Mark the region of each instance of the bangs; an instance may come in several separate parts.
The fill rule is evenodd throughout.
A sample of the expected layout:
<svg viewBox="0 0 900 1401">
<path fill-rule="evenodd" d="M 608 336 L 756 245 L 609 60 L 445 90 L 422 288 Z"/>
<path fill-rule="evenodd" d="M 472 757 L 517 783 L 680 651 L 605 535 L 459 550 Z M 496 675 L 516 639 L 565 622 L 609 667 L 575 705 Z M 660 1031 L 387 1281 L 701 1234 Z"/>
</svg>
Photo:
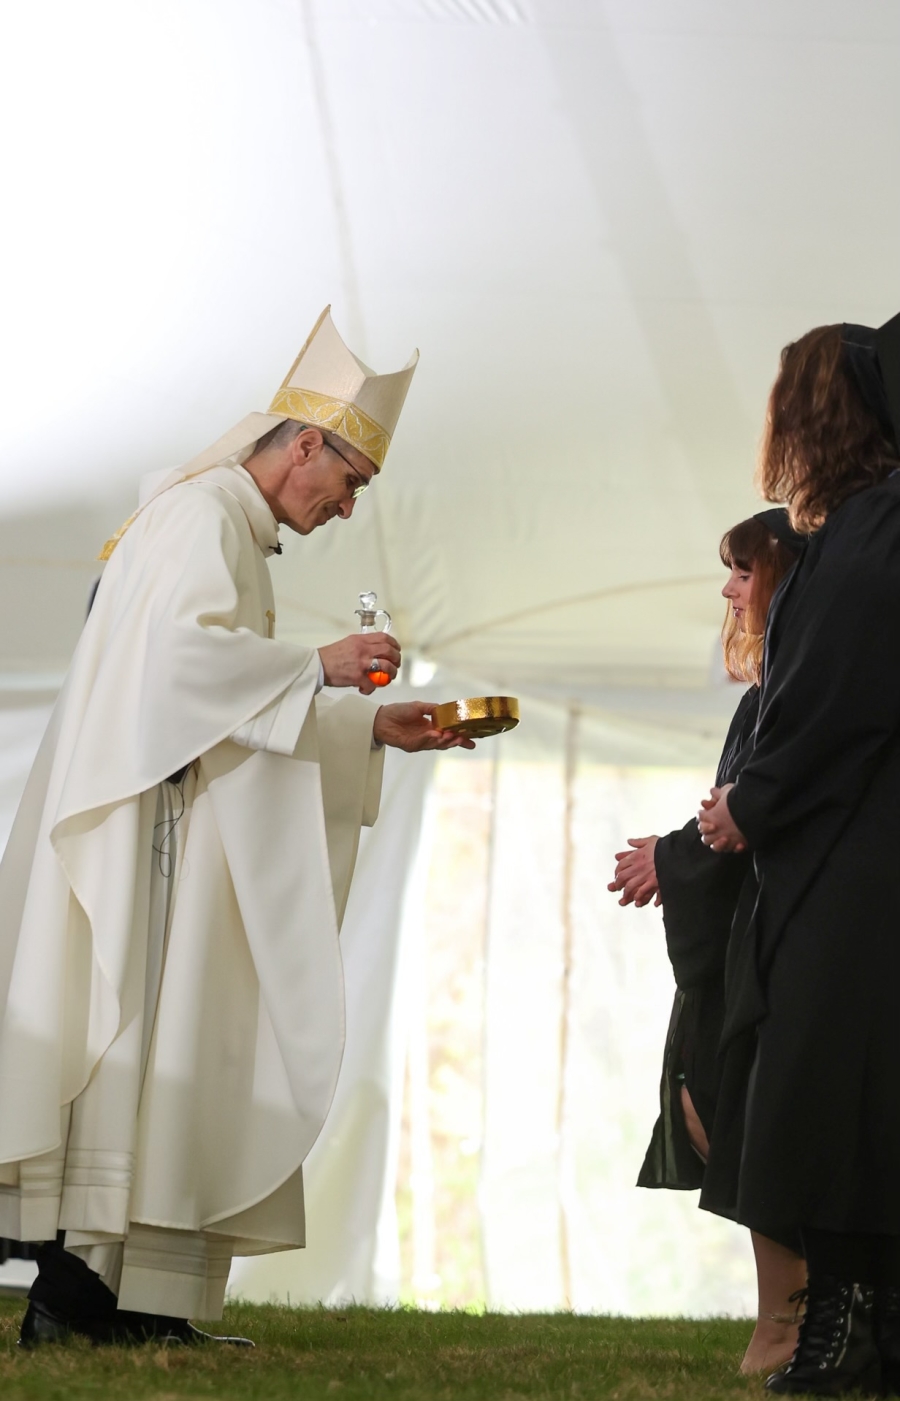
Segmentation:
<svg viewBox="0 0 900 1401">
<path fill-rule="evenodd" d="M 768 529 L 759 521 L 752 517 L 732 527 L 722 538 L 719 549 L 721 562 L 727 568 L 737 568 L 748 572 L 752 571 L 756 562 L 765 555 L 769 546 L 770 535 Z"/>
<path fill-rule="evenodd" d="M 744 618 L 744 629 L 739 628 L 731 607 L 727 609 L 722 635 L 724 658 L 727 672 L 735 680 L 758 683 L 760 675 L 764 632 L 769 606 L 776 587 L 795 561 L 793 552 L 775 536 L 763 520 L 752 517 L 733 526 L 722 538 L 719 549 L 720 559 L 726 568 L 738 569 L 752 575 L 749 601 Z"/>
</svg>

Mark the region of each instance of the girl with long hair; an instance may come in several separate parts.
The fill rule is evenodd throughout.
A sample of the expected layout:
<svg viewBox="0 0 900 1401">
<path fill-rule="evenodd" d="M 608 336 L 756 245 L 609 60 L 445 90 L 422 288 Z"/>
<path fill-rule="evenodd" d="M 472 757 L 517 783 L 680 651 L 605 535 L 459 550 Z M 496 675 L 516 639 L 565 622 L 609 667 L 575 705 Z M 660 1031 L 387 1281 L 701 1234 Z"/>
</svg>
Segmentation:
<svg viewBox="0 0 900 1401">
<path fill-rule="evenodd" d="M 718 1051 L 724 1016 L 724 975 L 726 948 L 739 895 L 745 882 L 754 880 L 748 855 L 717 855 L 704 846 L 693 817 L 684 827 L 665 836 L 629 839 L 630 851 L 617 853 L 616 874 L 608 889 L 622 892 L 621 904 L 645 905 L 653 898 L 662 905 L 667 947 L 676 982 L 676 993 L 666 1043 L 660 1093 L 660 1113 L 637 1185 L 650 1188 L 691 1189 L 702 1185 L 718 1091 L 719 1068 Z M 720 561 L 730 571 L 722 593 L 728 602 L 722 636 L 724 664 L 732 680 L 748 683 L 729 728 L 717 773 L 717 784 L 734 780 L 751 748 L 757 718 L 765 620 L 776 588 L 795 562 L 804 541 L 791 530 L 785 511 L 772 509 L 737 524 L 720 541 Z M 805 1285 L 805 1266 L 792 1241 L 786 1243 L 753 1233 L 759 1303 L 756 1325 L 741 1365 L 748 1374 L 776 1366 L 790 1358 L 797 1340 L 796 1310 L 790 1296 Z"/>
</svg>

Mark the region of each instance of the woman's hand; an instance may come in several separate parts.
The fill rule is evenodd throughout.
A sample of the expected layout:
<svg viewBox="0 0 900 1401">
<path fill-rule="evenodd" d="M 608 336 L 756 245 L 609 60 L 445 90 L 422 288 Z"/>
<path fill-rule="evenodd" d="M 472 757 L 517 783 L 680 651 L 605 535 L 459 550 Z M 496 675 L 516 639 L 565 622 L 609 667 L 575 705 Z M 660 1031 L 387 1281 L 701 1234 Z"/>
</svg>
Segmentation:
<svg viewBox="0 0 900 1401">
<path fill-rule="evenodd" d="M 433 715 L 437 705 L 427 702 L 407 702 L 381 706 L 376 713 L 373 730 L 373 738 L 378 742 L 410 752 L 450 749 L 456 747 L 475 748 L 475 742 L 464 735 L 437 727 L 433 723 Z"/>
<path fill-rule="evenodd" d="M 627 840 L 632 850 L 616 853 L 616 865 L 614 881 L 607 886 L 610 892 L 623 891 L 622 897 L 618 903 L 623 906 L 633 903 L 639 908 L 647 904 L 655 897 L 655 905 L 660 905 L 661 901 L 658 888 L 655 864 L 655 849 L 658 837 L 654 835 L 644 838 Z"/>
<path fill-rule="evenodd" d="M 712 788 L 708 799 L 702 800 L 698 818 L 698 826 L 703 843 L 716 852 L 741 852 L 747 849 L 747 841 L 734 822 L 728 806 L 728 795 L 735 784 L 727 784 L 719 788 Z"/>
</svg>

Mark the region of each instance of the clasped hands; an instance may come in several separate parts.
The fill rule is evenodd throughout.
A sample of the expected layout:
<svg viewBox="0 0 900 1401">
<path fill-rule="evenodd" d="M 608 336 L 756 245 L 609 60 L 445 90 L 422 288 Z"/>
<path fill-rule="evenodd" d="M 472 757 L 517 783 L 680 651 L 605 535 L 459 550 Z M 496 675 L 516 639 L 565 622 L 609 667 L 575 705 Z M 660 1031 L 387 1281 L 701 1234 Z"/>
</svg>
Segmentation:
<svg viewBox="0 0 900 1401">
<path fill-rule="evenodd" d="M 355 687 L 364 695 L 370 695 L 377 689 L 369 674 L 373 661 L 394 680 L 398 674 L 402 658 L 400 645 L 395 637 L 384 632 L 354 634 L 319 649 L 326 686 Z M 383 705 L 375 713 L 373 736 L 376 742 L 411 752 L 457 748 L 475 749 L 475 742 L 464 735 L 438 727 L 433 722 L 435 704 L 424 700 Z"/>
<path fill-rule="evenodd" d="M 607 887 L 610 892 L 623 892 L 618 904 L 624 906 L 634 903 L 637 908 L 641 908 L 652 900 L 657 907 L 661 903 L 655 867 L 655 849 L 659 837 L 653 836 L 643 838 L 627 839 L 630 850 L 616 853 L 616 867 L 613 881 Z"/>
<path fill-rule="evenodd" d="M 652 901 L 658 907 L 661 902 L 655 863 L 655 853 L 658 837 L 654 835 L 649 837 L 628 839 L 629 850 L 616 853 L 616 866 L 613 881 L 606 886 L 611 893 L 621 892 L 620 905 L 625 906 L 633 903 L 639 909 Z M 734 785 L 729 784 L 710 789 L 710 797 L 702 800 L 697 820 L 702 842 L 716 852 L 740 852 L 746 849 L 746 840 L 732 819 L 727 800 L 728 795 Z"/>
<path fill-rule="evenodd" d="M 718 853 L 737 853 L 746 850 L 747 844 L 744 836 L 732 818 L 728 803 L 728 796 L 735 784 L 729 783 L 719 788 L 714 786 L 710 791 L 710 797 L 701 801 L 701 807 L 697 817 L 698 827 L 703 843 Z"/>
</svg>

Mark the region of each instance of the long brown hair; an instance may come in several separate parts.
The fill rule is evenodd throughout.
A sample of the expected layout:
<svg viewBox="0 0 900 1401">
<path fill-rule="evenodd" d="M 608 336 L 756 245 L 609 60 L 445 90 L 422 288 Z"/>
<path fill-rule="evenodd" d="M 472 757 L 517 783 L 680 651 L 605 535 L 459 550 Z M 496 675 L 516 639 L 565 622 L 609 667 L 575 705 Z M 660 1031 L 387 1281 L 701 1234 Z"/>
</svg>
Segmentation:
<svg viewBox="0 0 900 1401">
<path fill-rule="evenodd" d="M 731 679 L 759 684 L 761 672 L 765 623 L 772 597 L 778 584 L 794 563 L 796 557 L 790 549 L 773 535 L 765 524 L 754 516 L 732 527 L 723 537 L 720 544 L 720 558 L 726 567 L 752 572 L 752 584 L 749 604 L 744 617 L 744 629 L 741 630 L 729 603 L 722 631 L 722 643 L 725 667 Z"/>
<path fill-rule="evenodd" d="M 767 500 L 788 504 L 793 528 L 807 533 L 819 528 L 830 512 L 855 493 L 884 479 L 900 462 L 897 446 L 864 400 L 847 357 L 842 350 L 840 325 L 816 327 L 782 350 L 780 371 L 771 391 L 757 477 L 762 494 Z"/>
</svg>

